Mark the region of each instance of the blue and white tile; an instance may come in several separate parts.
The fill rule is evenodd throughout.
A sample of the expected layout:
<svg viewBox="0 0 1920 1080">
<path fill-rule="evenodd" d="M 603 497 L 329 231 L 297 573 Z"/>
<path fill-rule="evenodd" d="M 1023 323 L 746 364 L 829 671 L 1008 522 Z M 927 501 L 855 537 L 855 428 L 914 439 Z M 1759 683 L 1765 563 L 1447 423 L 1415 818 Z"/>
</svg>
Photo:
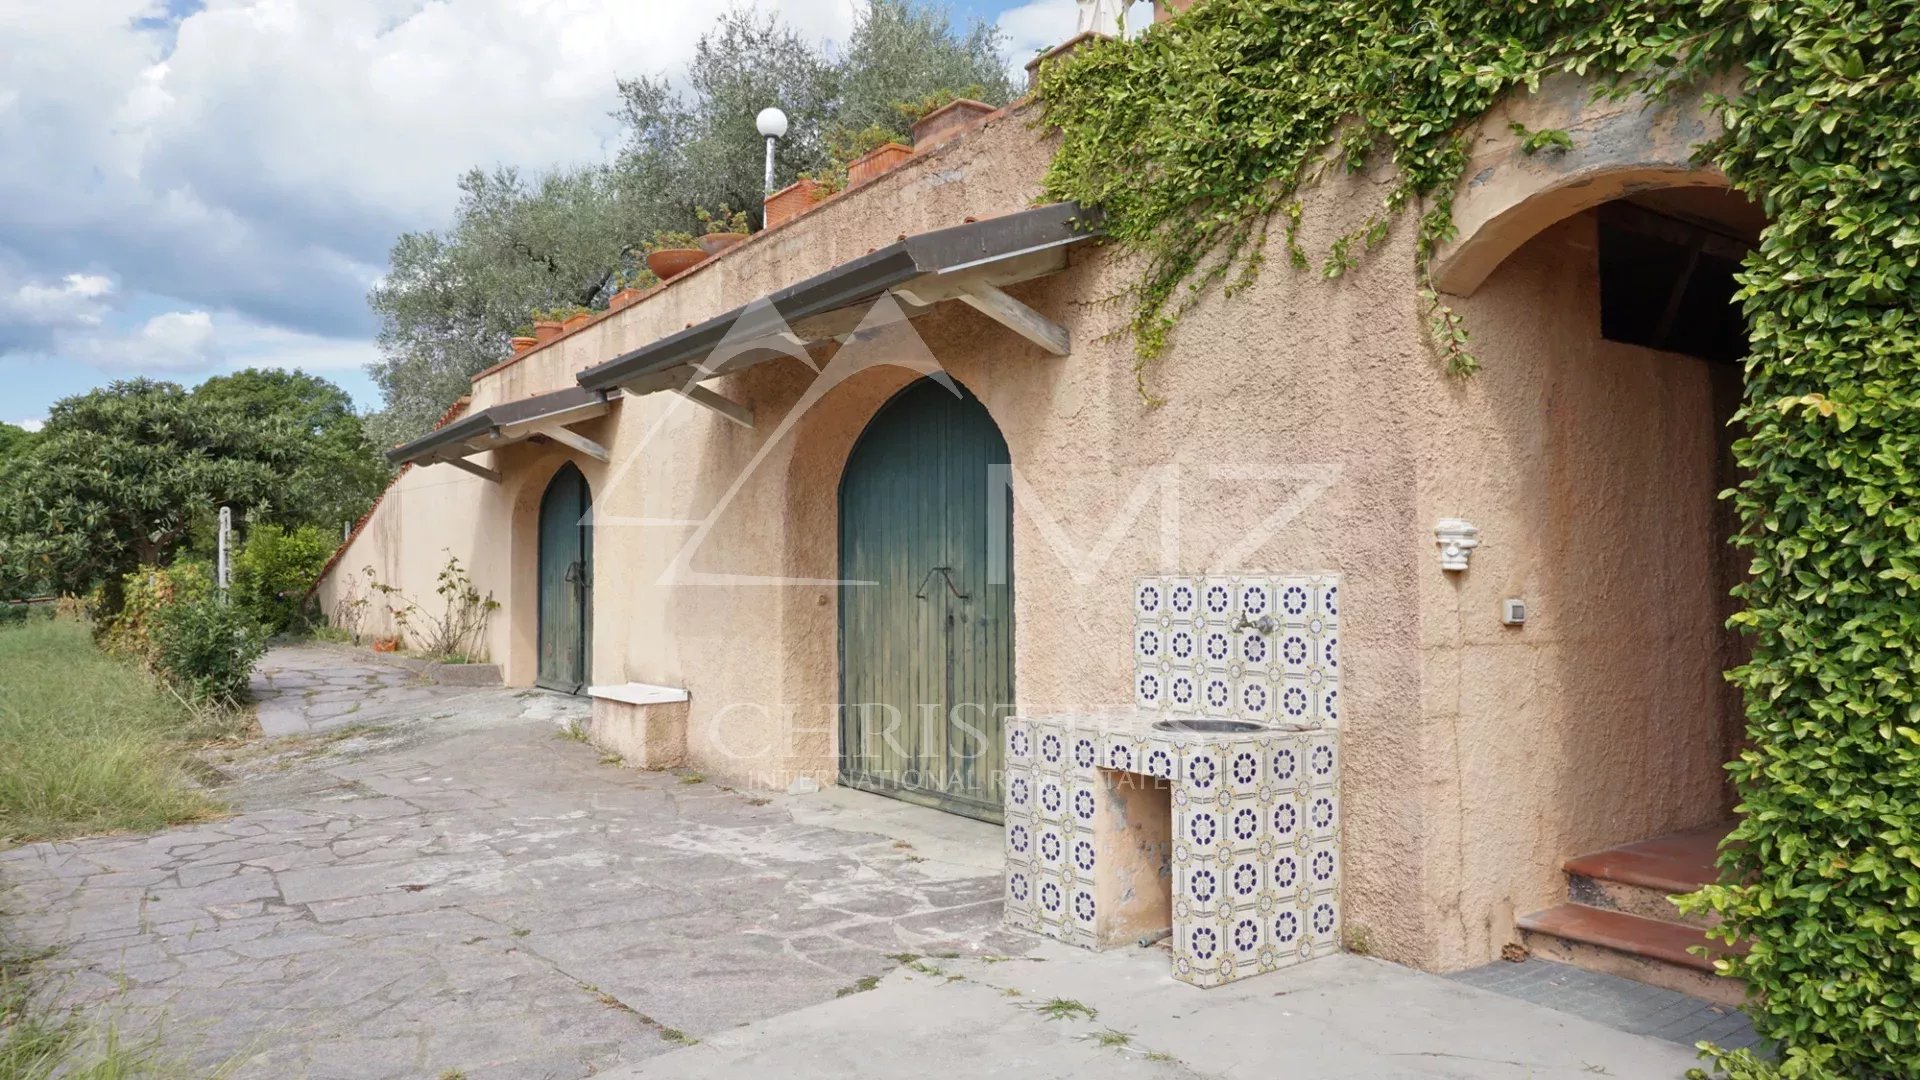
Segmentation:
<svg viewBox="0 0 1920 1080">
<path fill-rule="evenodd" d="M 1096 778 L 1083 779 L 1071 779 L 1067 781 L 1068 791 L 1066 813 L 1063 820 L 1071 829 L 1084 831 L 1093 829 L 1101 801 L 1105 795 L 1101 781 Z"/>
<path fill-rule="evenodd" d="M 1307 673 L 1282 675 L 1279 685 L 1278 709 L 1275 718 L 1276 722 L 1285 725 L 1311 725 L 1316 721 L 1315 697 Z"/>
<path fill-rule="evenodd" d="M 1158 625 L 1166 614 L 1167 609 L 1164 582 L 1158 579 L 1152 578 L 1143 578 L 1136 583 L 1134 595 L 1134 614 L 1136 623 Z"/>
<path fill-rule="evenodd" d="M 1206 577 L 1198 582 L 1200 590 L 1200 618 L 1195 620 L 1211 627 L 1230 628 L 1237 622 L 1239 582 L 1231 577 L 1217 575 Z"/>
<path fill-rule="evenodd" d="M 1066 865 L 1065 856 L 1067 839 L 1073 831 L 1061 825 L 1052 823 L 1044 823 L 1035 827 L 1034 843 L 1036 867 L 1064 879 Z"/>
<path fill-rule="evenodd" d="M 1231 797 L 1223 815 L 1224 834 L 1221 841 L 1227 851 L 1249 853 L 1256 850 L 1262 841 L 1270 836 L 1267 810 L 1262 805 L 1257 795 Z"/>
<path fill-rule="evenodd" d="M 1268 776 L 1270 784 L 1276 791 L 1287 792 L 1306 786 L 1306 766 L 1302 743 L 1297 736 L 1289 734 L 1275 739 L 1268 755 Z"/>
<path fill-rule="evenodd" d="M 1310 579 L 1304 577 L 1290 576 L 1276 580 L 1275 585 L 1276 621 L 1283 626 L 1304 628 L 1315 614 L 1314 587 Z"/>
<path fill-rule="evenodd" d="M 1194 578 L 1182 576 L 1170 576 L 1160 579 L 1165 593 L 1167 620 L 1175 624 L 1191 624 L 1201 620 L 1202 614 L 1200 605 L 1199 586 Z"/>
<path fill-rule="evenodd" d="M 1317 788 L 1335 787 L 1339 772 L 1339 754 L 1337 740 L 1331 732 L 1310 733 L 1305 756 L 1305 778 L 1309 786 Z"/>
<path fill-rule="evenodd" d="M 1033 758 L 1033 726 L 1030 720 L 1018 717 L 1011 717 L 1005 723 L 1006 760 L 1009 767 L 1031 765 Z"/>
<path fill-rule="evenodd" d="M 1033 925 L 1034 884 L 1032 867 L 1026 864 L 1010 865 L 1005 876 L 1005 920 L 1011 925 L 1026 927 Z"/>
<path fill-rule="evenodd" d="M 1066 752 L 1067 746 L 1064 730 L 1060 726 L 1044 725 L 1036 729 L 1034 766 L 1037 772 L 1049 774 L 1061 774 L 1065 772 L 1067 760 Z"/>
<path fill-rule="evenodd" d="M 1222 772 L 1227 790 L 1235 796 L 1248 796 L 1257 794 L 1267 776 L 1267 750 L 1260 742 L 1249 739 L 1223 745 L 1221 749 Z"/>
<path fill-rule="evenodd" d="M 1228 902 L 1228 865 L 1215 859 L 1192 860 L 1174 869 L 1171 895 L 1176 923 L 1189 923 L 1217 912 Z"/>
<path fill-rule="evenodd" d="M 1339 825 L 1338 802 L 1335 791 L 1331 789 L 1312 789 L 1304 794 L 1305 810 L 1304 823 L 1307 836 L 1314 841 L 1329 840 L 1337 836 Z"/>
</svg>

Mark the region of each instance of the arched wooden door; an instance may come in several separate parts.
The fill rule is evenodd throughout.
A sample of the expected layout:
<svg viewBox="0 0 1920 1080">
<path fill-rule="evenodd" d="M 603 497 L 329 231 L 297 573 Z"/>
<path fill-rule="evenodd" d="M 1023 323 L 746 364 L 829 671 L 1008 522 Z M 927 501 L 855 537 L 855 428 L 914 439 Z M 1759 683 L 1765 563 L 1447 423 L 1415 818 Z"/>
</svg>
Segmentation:
<svg viewBox="0 0 1920 1080">
<path fill-rule="evenodd" d="M 1001 818 L 1001 724 L 1013 703 L 1011 492 L 1004 468 L 1010 460 L 1006 443 L 984 407 L 971 394 L 925 379 L 898 393 L 872 420 L 849 457 L 840 490 L 841 783 L 987 820 Z"/>
<path fill-rule="evenodd" d="M 567 693 L 581 693 L 589 679 L 592 596 L 592 571 L 591 494 L 584 477 L 570 462 L 557 471 L 543 494 L 539 514 L 538 662 L 536 684 Z"/>
</svg>

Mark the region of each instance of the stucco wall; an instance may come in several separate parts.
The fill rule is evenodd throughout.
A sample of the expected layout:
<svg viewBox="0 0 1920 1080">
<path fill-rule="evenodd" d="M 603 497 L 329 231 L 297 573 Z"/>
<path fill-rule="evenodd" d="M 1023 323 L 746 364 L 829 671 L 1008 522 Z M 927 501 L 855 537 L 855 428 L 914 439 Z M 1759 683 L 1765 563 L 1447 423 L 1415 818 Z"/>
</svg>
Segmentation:
<svg viewBox="0 0 1920 1080">
<path fill-rule="evenodd" d="M 1027 711 L 1128 702 L 1132 580 L 1156 572 L 1337 570 L 1344 578 L 1345 911 L 1379 956 L 1442 969 L 1488 959 L 1507 938 L 1512 914 L 1551 901 L 1562 858 L 1592 846 L 1713 818 L 1724 808 L 1717 765 L 1726 755 L 1716 622 L 1724 612 L 1714 575 L 1712 386 L 1686 361 L 1597 342 L 1587 226 L 1576 220 L 1525 247 L 1464 304 L 1486 370 L 1465 384 L 1446 376 L 1426 345 L 1415 297 L 1410 220 L 1338 282 L 1279 265 L 1234 300 L 1204 296 L 1149 377 L 1167 404 L 1142 404 L 1114 296 L 1132 280 L 1128 264 L 1104 248 L 1077 248 L 1068 271 L 1011 290 L 1073 335 L 1073 355 L 1051 358 L 973 310 L 951 303 L 910 324 L 916 337 L 815 351 L 827 372 L 865 360 L 935 362 L 979 396 L 1005 435 L 1018 476 L 1014 529 L 1017 699 Z M 666 393 L 627 399 L 582 431 L 613 450 L 612 466 L 579 461 L 594 491 L 596 535 L 594 682 L 660 682 L 690 690 L 689 757 L 706 774 L 763 786 L 834 775 L 837 484 L 849 450 L 870 416 L 913 372 L 872 366 L 834 385 L 789 358 L 710 384 L 755 412 L 751 431 Z M 1035 197 L 1049 146 L 1019 113 L 727 254 L 637 304 L 478 380 L 474 407 L 571 385 L 574 372 L 911 233 L 1022 209 Z M 372 561 L 425 591 L 451 545 L 505 604 L 492 635 L 514 683 L 532 679 L 532 509 L 563 451 L 524 445 L 491 456 L 508 481 L 498 488 L 437 465 L 405 476 L 340 569 Z M 1317 252 L 1380 204 L 1382 176 L 1335 179 L 1311 194 L 1302 242 Z M 1449 514 L 1475 519 L 1488 541 L 1463 579 L 1440 573 L 1430 527 Z M 1536 614 L 1522 631 L 1498 626 L 1498 601 L 1523 595 Z"/>
<path fill-rule="evenodd" d="M 1459 515 L 1482 527 L 1482 544 L 1464 575 L 1421 575 L 1422 642 L 1425 650 L 1424 756 L 1434 776 L 1425 893 L 1443 899 L 1438 959 L 1447 966 L 1485 958 L 1510 939 L 1513 917 L 1566 898 L 1558 864 L 1570 855 L 1723 819 L 1730 806 L 1720 765 L 1731 756 L 1732 699 L 1720 674 L 1729 659 L 1724 597 L 1734 578 L 1716 493 L 1729 482 L 1723 458 L 1734 368 L 1600 339 L 1594 218 L 1584 213 L 1537 236 L 1498 269 L 1473 298 L 1459 302 L 1485 367 L 1467 383 L 1430 390 L 1433 419 L 1421 486 L 1422 521 Z M 1510 596 L 1529 602 L 1523 627 L 1501 625 L 1501 601 Z"/>
</svg>

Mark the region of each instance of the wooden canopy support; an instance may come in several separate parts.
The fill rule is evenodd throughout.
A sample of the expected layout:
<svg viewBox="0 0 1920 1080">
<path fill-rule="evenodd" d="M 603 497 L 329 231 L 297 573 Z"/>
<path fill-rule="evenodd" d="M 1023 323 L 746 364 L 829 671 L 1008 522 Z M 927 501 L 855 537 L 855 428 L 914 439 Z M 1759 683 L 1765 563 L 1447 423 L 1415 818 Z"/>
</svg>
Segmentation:
<svg viewBox="0 0 1920 1080">
<path fill-rule="evenodd" d="M 602 463 L 610 462 L 610 454 L 602 445 L 559 424 L 553 424 L 541 428 L 537 433 Z"/>
<path fill-rule="evenodd" d="M 687 399 L 722 416 L 743 427 L 750 428 L 754 427 L 752 410 L 696 383 L 690 383 L 684 386 L 674 388 L 674 392 Z"/>
<path fill-rule="evenodd" d="M 960 296 L 960 300 L 1017 333 L 1053 355 L 1064 356 L 1070 352 L 1070 338 L 1067 330 L 996 286 L 985 282 L 979 282 L 972 285 Z"/>
<path fill-rule="evenodd" d="M 1067 330 L 1004 291 L 1003 286 L 1064 270 L 1068 258 L 1065 248 L 1051 248 L 976 267 L 965 267 L 919 278 L 895 287 L 891 292 L 918 310 L 909 309 L 912 315 L 947 300 L 958 300 L 972 307 L 1054 355 L 1066 356 L 1070 351 L 1070 339 Z"/>
<path fill-rule="evenodd" d="M 442 456 L 431 459 L 450 465 L 476 476 L 497 484 L 503 480 L 500 473 L 462 457 L 448 456 Z"/>
</svg>

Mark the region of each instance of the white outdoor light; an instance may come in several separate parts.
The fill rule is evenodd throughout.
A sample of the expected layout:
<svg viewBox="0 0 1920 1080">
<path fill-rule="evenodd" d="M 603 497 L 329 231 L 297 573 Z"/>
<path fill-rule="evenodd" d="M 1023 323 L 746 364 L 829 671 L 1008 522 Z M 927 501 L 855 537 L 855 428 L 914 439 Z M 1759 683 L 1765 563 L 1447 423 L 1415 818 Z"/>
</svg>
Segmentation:
<svg viewBox="0 0 1920 1080">
<path fill-rule="evenodd" d="M 768 107 L 757 113 L 756 126 L 759 133 L 766 138 L 766 154 L 764 187 L 766 192 L 771 193 L 774 187 L 774 158 L 776 140 L 788 132 L 788 119 L 785 113 L 777 107 Z"/>
<path fill-rule="evenodd" d="M 1470 553 L 1480 545 L 1480 530 L 1467 521 L 1456 518 L 1444 518 L 1439 521 L 1434 529 L 1435 539 L 1440 548 L 1440 562 L 1443 570 L 1455 572 L 1467 570 Z"/>
</svg>

